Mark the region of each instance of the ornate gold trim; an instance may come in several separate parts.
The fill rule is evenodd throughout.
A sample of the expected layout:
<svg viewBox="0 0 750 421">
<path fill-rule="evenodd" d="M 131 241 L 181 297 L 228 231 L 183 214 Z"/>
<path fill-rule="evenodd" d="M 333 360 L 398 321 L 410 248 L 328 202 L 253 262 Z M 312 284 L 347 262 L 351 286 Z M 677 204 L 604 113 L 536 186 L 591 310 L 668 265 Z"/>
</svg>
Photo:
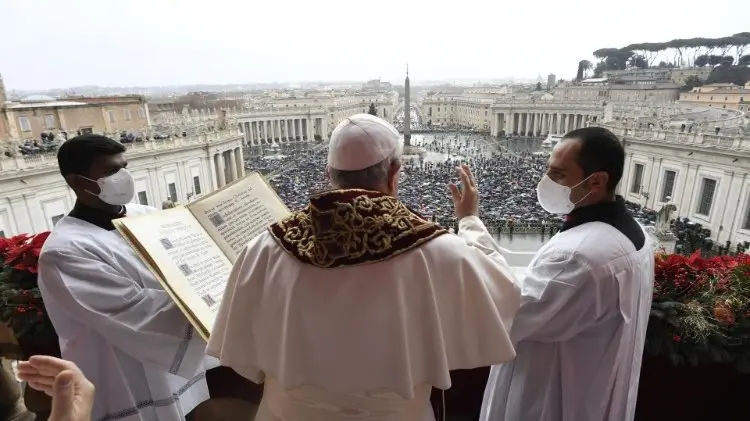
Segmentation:
<svg viewBox="0 0 750 421">
<path fill-rule="evenodd" d="M 415 248 L 447 232 L 446 230 L 411 210 L 396 198 L 379 192 L 355 189 L 327 191 L 311 197 L 309 205 L 268 228 L 276 242 L 286 251 L 302 262 L 323 268 L 352 266 L 383 261 Z"/>
</svg>

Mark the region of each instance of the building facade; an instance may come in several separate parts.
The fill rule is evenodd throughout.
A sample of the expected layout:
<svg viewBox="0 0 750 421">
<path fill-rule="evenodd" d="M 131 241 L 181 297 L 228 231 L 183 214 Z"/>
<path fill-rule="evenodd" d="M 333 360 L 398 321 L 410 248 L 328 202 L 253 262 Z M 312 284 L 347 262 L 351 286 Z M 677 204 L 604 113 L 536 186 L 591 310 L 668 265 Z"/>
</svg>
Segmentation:
<svg viewBox="0 0 750 421">
<path fill-rule="evenodd" d="M 730 241 L 735 244 L 739 242 L 750 241 L 750 138 L 720 136 L 709 134 L 627 128 L 615 126 L 609 126 L 624 142 L 626 153 L 626 161 L 622 180 L 618 188 L 619 193 L 628 200 L 656 210 L 668 203 L 674 204 L 677 209 L 675 217 L 688 218 L 711 230 L 713 240 L 720 243 Z"/>
<path fill-rule="evenodd" d="M 281 142 L 327 140 L 336 125 L 345 118 L 357 113 L 367 113 L 372 103 L 378 116 L 388 121 L 392 121 L 398 104 L 398 93 L 394 91 L 382 92 L 315 91 L 304 93 L 289 93 L 269 92 L 250 98 L 247 107 L 230 107 L 227 114 L 239 127 L 245 137 L 245 144 L 249 146 Z M 192 109 L 177 113 L 166 107 L 154 119 L 154 128 L 164 124 L 170 125 L 170 121 L 184 117 L 193 120 L 216 120 L 218 109 Z"/>
<path fill-rule="evenodd" d="M 132 202 L 159 207 L 166 201 L 185 203 L 194 200 L 244 175 L 244 165 L 242 157 L 242 134 L 236 129 L 190 137 L 180 137 L 166 140 L 127 144 L 128 169 L 135 179 L 136 193 Z M 71 210 L 75 202 L 75 196 L 59 173 L 55 154 L 34 154 L 0 158 L 0 236 L 9 236 L 21 233 L 37 233 L 52 229 L 57 221 Z"/>
<path fill-rule="evenodd" d="M 669 82 L 650 82 L 648 83 L 616 84 L 600 83 L 585 83 L 578 85 L 558 86 L 553 90 L 554 100 L 571 101 L 611 101 L 621 103 L 647 103 L 656 105 L 674 102 L 679 98 L 679 85 Z"/>
<path fill-rule="evenodd" d="M 604 103 L 585 101 L 556 101 L 548 94 L 536 95 L 532 93 L 520 99 L 512 98 L 496 98 L 492 96 L 464 96 L 433 95 L 424 99 L 419 109 L 428 127 L 443 127 L 460 128 L 489 133 L 493 136 L 510 135 L 533 136 L 545 136 L 549 134 L 559 134 L 577 128 L 584 127 L 590 122 L 600 121 L 604 114 Z"/>
<path fill-rule="evenodd" d="M 148 131 L 150 120 L 145 98 L 137 95 L 132 96 L 86 97 L 74 97 L 60 100 L 45 96 L 30 96 L 18 102 L 6 102 L 0 106 L 0 141 L 16 140 L 14 141 L 40 140 L 42 133 L 59 134 L 63 133 L 69 137 L 85 133 L 105 133 L 113 136 L 122 132 L 137 134 Z"/>
<path fill-rule="evenodd" d="M 747 112 L 750 112 L 750 81 L 743 86 L 736 85 L 729 83 L 719 83 L 706 85 L 694 88 L 689 92 L 681 93 L 679 98 L 681 103 L 700 105 L 713 108 L 729 109 Z"/>
</svg>

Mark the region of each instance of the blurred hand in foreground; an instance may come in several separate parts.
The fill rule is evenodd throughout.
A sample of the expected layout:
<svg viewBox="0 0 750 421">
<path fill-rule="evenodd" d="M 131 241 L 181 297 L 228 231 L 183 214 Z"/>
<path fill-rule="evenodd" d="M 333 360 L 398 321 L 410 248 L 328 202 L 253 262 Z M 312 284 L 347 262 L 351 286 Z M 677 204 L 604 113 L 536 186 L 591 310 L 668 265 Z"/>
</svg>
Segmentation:
<svg viewBox="0 0 750 421">
<path fill-rule="evenodd" d="M 462 165 L 456 168 L 458 174 L 461 181 L 460 188 L 455 183 L 451 183 L 449 187 L 453 200 L 456 218 L 459 220 L 467 216 L 478 216 L 478 192 L 475 179 L 470 169 L 467 165 Z"/>
<path fill-rule="evenodd" d="M 52 397 L 52 410 L 48 421 L 90 421 L 95 391 L 94 386 L 83 374 L 79 368 L 72 362 L 49 356 L 31 356 L 29 360 L 18 363 L 18 377 L 22 380 L 27 382 L 30 387 L 43 392 Z"/>
</svg>

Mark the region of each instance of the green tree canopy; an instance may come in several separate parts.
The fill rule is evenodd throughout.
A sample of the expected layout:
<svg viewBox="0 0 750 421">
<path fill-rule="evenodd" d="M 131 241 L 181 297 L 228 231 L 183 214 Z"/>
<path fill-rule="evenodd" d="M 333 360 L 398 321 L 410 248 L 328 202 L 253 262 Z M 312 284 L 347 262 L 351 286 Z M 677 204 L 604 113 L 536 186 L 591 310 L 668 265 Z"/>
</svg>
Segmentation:
<svg viewBox="0 0 750 421">
<path fill-rule="evenodd" d="M 648 42 L 631 44 L 621 48 L 604 48 L 594 51 L 593 55 L 606 64 L 606 70 L 624 69 L 628 65 L 641 68 L 651 67 L 659 57 L 664 56 L 671 57 L 665 62 L 672 63 L 676 66 L 695 66 L 718 65 L 726 59 L 719 59 L 716 64 L 712 64 L 711 56 L 723 57 L 730 56 L 734 57 L 734 61 L 739 62 L 741 58 L 750 47 L 750 32 L 740 32 L 727 37 L 711 38 L 700 37 L 684 39 L 675 39 L 664 42 Z M 633 54 L 641 57 L 630 63 L 628 61 Z"/>
<path fill-rule="evenodd" d="M 374 103 L 371 102 L 370 106 L 369 107 L 368 114 L 375 116 L 377 116 L 377 111 L 375 106 Z"/>
</svg>

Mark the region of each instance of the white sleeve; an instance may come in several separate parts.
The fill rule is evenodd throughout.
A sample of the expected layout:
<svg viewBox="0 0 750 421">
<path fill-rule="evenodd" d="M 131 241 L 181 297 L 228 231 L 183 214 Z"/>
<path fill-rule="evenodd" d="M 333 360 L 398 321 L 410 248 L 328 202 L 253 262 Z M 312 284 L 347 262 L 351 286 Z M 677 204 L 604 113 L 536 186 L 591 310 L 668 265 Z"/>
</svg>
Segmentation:
<svg viewBox="0 0 750 421">
<path fill-rule="evenodd" d="M 53 300 L 70 317 L 94 330 L 115 346 L 139 361 L 150 362 L 160 366 L 170 373 L 186 378 L 191 378 L 203 368 L 205 343 L 189 323 L 165 290 L 144 288 L 103 262 L 94 255 L 84 256 L 60 250 L 46 250 L 41 256 L 39 264 L 39 284 L 45 300 Z"/>
<path fill-rule="evenodd" d="M 511 360 L 516 355 L 511 343 L 510 333 L 520 302 L 520 289 L 510 268 L 502 255 L 493 247 L 494 241 L 477 217 L 467 217 L 460 221 L 459 235 L 468 247 L 450 252 L 456 259 L 441 263 L 439 272 L 434 279 L 441 280 L 436 289 L 440 319 L 450 361 L 448 369 L 467 369 L 497 364 Z"/>
<path fill-rule="evenodd" d="M 572 252 L 556 250 L 550 250 L 547 254 L 540 256 L 534 266 L 529 268 L 526 276 L 521 283 L 522 287 L 521 307 L 515 319 L 511 335 L 514 344 L 526 340 L 542 342 L 555 342 L 568 340 L 589 327 L 605 318 L 613 309 L 617 309 L 617 292 L 614 288 L 614 280 L 596 279 L 594 268 L 581 257 Z"/>
</svg>

